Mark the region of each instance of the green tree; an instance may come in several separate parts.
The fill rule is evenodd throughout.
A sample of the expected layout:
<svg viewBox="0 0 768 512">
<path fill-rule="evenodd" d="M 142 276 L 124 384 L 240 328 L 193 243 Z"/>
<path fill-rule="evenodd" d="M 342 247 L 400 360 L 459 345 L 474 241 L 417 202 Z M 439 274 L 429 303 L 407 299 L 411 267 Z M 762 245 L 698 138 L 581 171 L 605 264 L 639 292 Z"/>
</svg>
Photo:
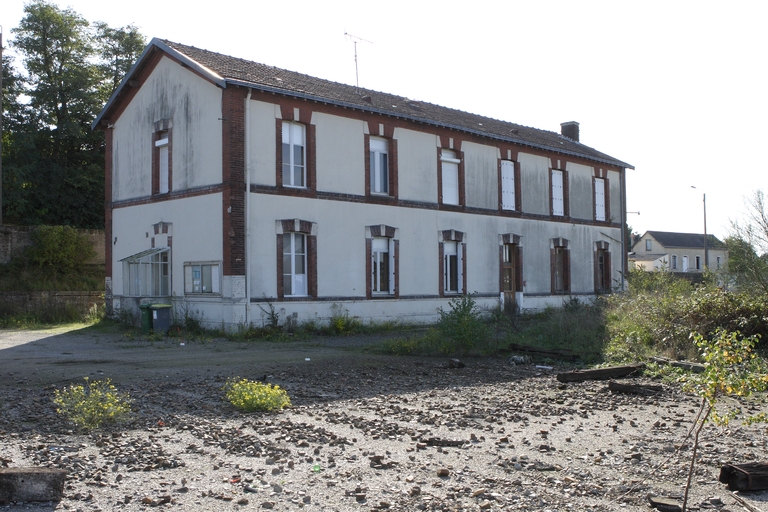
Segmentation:
<svg viewBox="0 0 768 512">
<path fill-rule="evenodd" d="M 745 218 L 741 221 L 732 221 L 729 237 L 725 240 L 729 253 L 727 271 L 733 282 L 743 291 L 750 291 L 768 295 L 768 213 L 766 209 L 766 199 L 762 190 L 757 190 L 750 197 L 746 199 L 747 211 Z"/>
<path fill-rule="evenodd" d="M 18 107 L 17 123 L 9 128 L 9 134 L 3 146 L 3 216 L 6 221 L 29 225 L 58 224 L 92 228 L 104 227 L 104 132 L 91 130 L 91 123 L 125 73 L 138 54 L 143 38 L 134 26 L 112 29 L 103 23 L 91 24 L 71 8 L 63 9 L 45 0 L 35 0 L 25 6 L 25 15 L 18 27 L 12 30 L 14 37 L 9 43 L 21 57 L 26 72 L 23 79 L 15 82 L 16 89 L 11 94 Z M 25 103 L 19 98 L 29 98 Z"/>
</svg>

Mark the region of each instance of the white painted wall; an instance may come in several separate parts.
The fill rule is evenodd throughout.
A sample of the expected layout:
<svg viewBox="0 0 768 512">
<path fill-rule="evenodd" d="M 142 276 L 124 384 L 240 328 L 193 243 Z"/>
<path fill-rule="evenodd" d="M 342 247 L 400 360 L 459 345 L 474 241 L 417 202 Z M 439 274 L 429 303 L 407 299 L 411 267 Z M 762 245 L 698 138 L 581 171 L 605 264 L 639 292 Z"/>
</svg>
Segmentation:
<svg viewBox="0 0 768 512">
<path fill-rule="evenodd" d="M 549 158 L 528 154 L 521 152 L 518 157 L 521 168 L 520 174 L 521 184 L 521 208 L 524 213 L 528 213 L 546 215 L 550 215 L 550 207 L 549 172 L 551 160 Z"/>
<path fill-rule="evenodd" d="M 251 100 L 248 122 L 249 121 L 250 162 L 251 184 L 270 186 L 276 186 L 276 119 L 280 118 L 280 107 L 274 104 Z"/>
<path fill-rule="evenodd" d="M 113 233 L 117 240 L 112 247 L 113 277 L 113 295 L 123 295 L 123 265 L 119 260 L 152 248 L 153 225 L 162 222 L 172 223 L 172 248 L 171 252 L 172 292 L 181 298 L 184 294 L 183 281 L 183 262 L 188 261 L 221 261 L 223 257 L 222 250 L 222 197 L 219 193 L 177 200 L 115 209 L 113 213 Z M 155 240 L 155 247 L 167 247 L 167 237 L 158 235 Z"/>
<path fill-rule="evenodd" d="M 153 145 L 152 136 L 154 123 L 164 119 L 172 119 L 172 191 L 221 183 L 222 169 L 221 89 L 164 56 L 122 114 L 114 123 L 113 134 L 113 199 L 117 201 L 151 195 L 151 162 Z"/>
<path fill-rule="evenodd" d="M 461 149 L 464 153 L 465 184 L 466 206 L 473 207 L 495 209 L 499 208 L 498 175 L 498 165 L 499 151 L 496 147 L 468 142 L 464 142 Z"/>
<path fill-rule="evenodd" d="M 395 128 L 394 137 L 398 142 L 398 164 L 399 198 L 407 200 L 436 203 L 438 198 L 437 179 L 437 141 L 435 135 L 401 128 Z"/>
<path fill-rule="evenodd" d="M 316 126 L 316 165 L 317 187 L 318 191 L 329 191 L 340 193 L 363 195 L 365 191 L 365 158 L 364 135 L 365 123 L 361 121 L 322 113 L 314 113 L 312 121 Z"/>
<path fill-rule="evenodd" d="M 569 209 L 570 217 L 577 219 L 593 220 L 594 216 L 594 196 L 592 179 L 594 174 L 593 167 L 570 162 L 567 165 L 569 188 Z"/>
</svg>

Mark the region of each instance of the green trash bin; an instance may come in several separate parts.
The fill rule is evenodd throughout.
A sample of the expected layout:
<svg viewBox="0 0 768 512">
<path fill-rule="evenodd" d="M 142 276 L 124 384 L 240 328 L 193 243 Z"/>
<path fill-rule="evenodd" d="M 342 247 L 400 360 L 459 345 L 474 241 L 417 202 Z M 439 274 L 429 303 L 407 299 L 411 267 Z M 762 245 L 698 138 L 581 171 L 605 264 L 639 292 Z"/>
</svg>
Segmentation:
<svg viewBox="0 0 768 512">
<path fill-rule="evenodd" d="M 169 304 L 153 304 L 148 307 L 151 311 L 151 320 L 153 327 L 155 333 L 159 334 L 166 335 L 170 329 L 171 323 L 171 310 L 172 306 Z"/>
<path fill-rule="evenodd" d="M 152 313 L 149 308 L 152 305 L 148 304 L 141 304 L 139 305 L 141 317 L 141 329 L 143 333 L 147 334 L 151 333 L 153 328 Z"/>
</svg>

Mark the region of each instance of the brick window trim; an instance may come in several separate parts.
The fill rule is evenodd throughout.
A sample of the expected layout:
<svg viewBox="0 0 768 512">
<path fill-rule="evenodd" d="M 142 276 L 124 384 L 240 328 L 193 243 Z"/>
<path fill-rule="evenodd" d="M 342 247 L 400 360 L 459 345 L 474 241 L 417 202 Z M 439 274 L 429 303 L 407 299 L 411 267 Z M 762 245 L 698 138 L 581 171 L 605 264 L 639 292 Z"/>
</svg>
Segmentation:
<svg viewBox="0 0 768 512">
<path fill-rule="evenodd" d="M 553 183 L 553 171 L 558 171 L 562 172 L 563 180 L 563 214 L 562 218 L 566 218 L 570 217 L 569 201 L 568 170 L 557 168 L 549 168 L 549 188 L 550 216 L 554 216 L 554 209 L 552 189 Z"/>
<path fill-rule="evenodd" d="M 597 222 L 604 222 L 609 225 L 611 221 L 610 202 L 610 188 L 608 176 L 593 176 L 592 181 L 592 185 L 593 191 L 592 195 L 593 199 L 593 214 L 592 218 Z M 597 184 L 596 179 L 602 177 L 604 186 L 605 219 L 605 221 L 597 221 L 596 200 L 595 202 Z"/>
<path fill-rule="evenodd" d="M 304 120 L 305 116 L 311 119 L 311 112 L 306 114 L 302 111 L 300 120 L 293 119 L 293 109 L 281 109 L 290 113 L 284 115 L 282 119 L 276 119 L 276 185 L 277 189 L 285 192 L 290 191 L 295 195 L 306 195 L 313 196 L 316 191 L 316 126 Z M 305 166 L 306 180 L 305 187 L 287 187 L 283 185 L 282 160 L 282 126 L 284 122 L 289 122 L 303 125 L 305 128 Z"/>
<path fill-rule="evenodd" d="M 568 295 L 571 293 L 570 266 L 570 255 L 569 240 L 562 238 L 556 238 L 551 240 L 550 253 L 551 295 Z M 556 256 L 558 249 L 563 251 L 563 290 L 556 290 L 555 286 L 556 282 Z"/>
<path fill-rule="evenodd" d="M 461 263 L 462 269 L 462 291 L 459 295 L 467 293 L 467 254 L 466 233 L 455 230 L 444 230 L 439 232 L 439 297 L 453 297 L 458 294 L 451 292 L 446 292 L 444 284 L 444 259 L 445 255 L 444 250 L 444 242 L 456 242 L 460 244 L 462 251 L 462 259 Z"/>
<path fill-rule="evenodd" d="M 611 292 L 611 285 L 610 287 L 612 273 L 611 262 L 611 254 L 609 250 L 609 242 L 600 241 L 595 243 L 594 258 L 594 289 L 596 293 L 607 293 Z M 598 256 L 601 251 L 603 252 L 604 264 L 602 280 L 607 286 L 600 287 L 600 275 Z"/>
<path fill-rule="evenodd" d="M 277 295 L 279 301 L 292 301 L 311 300 L 316 299 L 318 295 L 317 276 L 317 224 L 313 222 L 297 219 L 276 220 L 276 241 L 277 275 Z M 284 292 L 283 279 L 283 233 L 300 233 L 306 235 L 307 265 L 307 297 L 286 297 Z"/>
<path fill-rule="evenodd" d="M 437 147 L 438 179 L 438 203 L 441 207 L 445 206 L 446 207 L 460 208 L 465 206 L 466 202 L 465 197 L 465 165 L 464 152 L 456 148 L 460 146 L 460 142 L 453 147 L 455 148 L 446 147 Z M 443 201 L 442 174 L 442 166 L 441 155 L 443 150 L 451 151 L 455 153 L 457 158 L 460 162 L 458 165 L 458 194 L 459 196 L 458 205 L 446 204 Z"/>
<path fill-rule="evenodd" d="M 522 189 L 520 176 L 521 172 L 521 165 L 519 161 L 505 158 L 499 158 L 497 163 L 498 185 L 498 207 L 499 211 L 509 213 L 514 212 L 519 214 L 522 210 L 522 203 L 521 199 Z M 503 188 L 502 181 L 502 161 L 509 161 L 513 162 L 514 170 L 513 168 L 515 185 L 514 187 L 515 201 L 514 210 L 505 210 L 501 207 L 503 202 L 502 195 Z"/>
<path fill-rule="evenodd" d="M 156 142 L 161 139 L 161 134 L 167 131 L 168 145 L 168 194 L 173 190 L 172 179 L 173 171 L 173 124 L 171 119 L 163 119 L 154 123 L 151 139 L 151 194 L 156 195 L 160 194 L 160 173 L 159 148 L 155 146 Z"/>
<path fill-rule="evenodd" d="M 499 240 L 499 293 L 503 293 L 504 287 L 504 270 L 505 266 L 504 255 L 504 245 L 514 245 L 516 266 L 515 271 L 515 279 L 521 290 L 522 290 L 523 280 L 523 264 L 522 237 L 515 234 L 510 233 L 500 235 Z"/>
<path fill-rule="evenodd" d="M 377 135 L 364 134 L 364 163 L 365 185 L 365 195 L 385 199 L 398 200 L 398 164 L 397 140 L 390 137 Z M 381 138 L 387 140 L 388 146 L 388 178 L 389 194 L 372 194 L 371 189 L 370 147 L 370 140 L 372 136 Z"/>
<path fill-rule="evenodd" d="M 395 299 L 400 297 L 399 274 L 399 250 L 398 229 L 393 227 L 384 225 L 376 225 L 372 226 L 367 226 L 365 235 L 366 249 L 366 299 L 386 299 L 390 298 Z M 371 278 L 372 272 L 372 246 L 374 237 L 383 237 L 393 239 L 394 251 L 394 293 L 390 294 L 379 293 L 373 294 Z"/>
</svg>

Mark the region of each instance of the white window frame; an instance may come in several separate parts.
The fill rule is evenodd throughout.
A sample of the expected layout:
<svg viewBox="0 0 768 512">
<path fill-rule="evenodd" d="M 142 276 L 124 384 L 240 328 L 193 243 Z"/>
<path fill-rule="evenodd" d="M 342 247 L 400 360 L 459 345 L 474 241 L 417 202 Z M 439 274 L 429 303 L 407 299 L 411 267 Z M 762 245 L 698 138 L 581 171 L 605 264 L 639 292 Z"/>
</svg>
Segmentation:
<svg viewBox="0 0 768 512">
<path fill-rule="evenodd" d="M 123 295 L 138 297 L 165 297 L 171 295 L 171 278 L 170 251 L 167 247 L 162 249 L 151 249 L 123 259 Z"/>
<path fill-rule="evenodd" d="M 204 261 L 200 262 L 184 262 L 184 289 L 185 295 L 221 295 L 221 262 L 217 261 Z"/>
<path fill-rule="evenodd" d="M 283 234 L 283 290 L 284 296 L 304 297 L 308 295 L 308 249 L 307 244 L 308 238 L 306 234 L 293 232 L 288 232 Z M 297 251 L 297 239 L 302 241 L 303 252 Z M 297 271 L 297 262 L 301 262 L 301 266 L 303 266 L 303 273 Z M 287 280 L 289 280 L 290 291 L 287 289 L 286 285 Z"/>
<path fill-rule="evenodd" d="M 552 169 L 552 212 L 554 216 L 565 216 L 564 191 L 564 174 L 562 170 Z"/>
<path fill-rule="evenodd" d="M 307 178 L 306 135 L 306 126 L 302 124 L 284 121 L 282 124 L 282 185 L 287 187 L 306 188 Z M 301 162 L 296 163 L 297 157 L 300 157 Z M 298 155 L 296 150 L 299 149 Z"/>
<path fill-rule="evenodd" d="M 394 239 L 386 237 L 373 237 L 371 243 L 371 293 L 374 295 L 391 295 L 395 294 L 395 254 Z M 382 271 L 386 272 L 387 277 L 386 281 L 380 278 Z M 382 284 L 386 284 L 387 289 L 383 289 Z"/>
<path fill-rule="evenodd" d="M 169 193 L 169 177 L 170 168 L 169 159 L 169 135 L 167 130 L 165 130 L 158 133 L 159 139 L 155 141 L 155 147 L 158 153 L 158 162 L 159 184 L 158 192 L 161 194 Z"/>
<path fill-rule="evenodd" d="M 459 169 L 460 159 L 456 158 L 456 154 L 454 151 L 442 149 L 440 158 L 441 162 L 442 198 L 442 204 L 459 205 Z"/>
<path fill-rule="evenodd" d="M 646 239 L 645 242 L 645 251 L 648 252 L 652 251 L 652 240 L 648 239 Z"/>
<path fill-rule="evenodd" d="M 370 137 L 369 145 L 370 159 L 370 190 L 372 194 L 389 195 L 389 140 L 379 137 Z"/>
<path fill-rule="evenodd" d="M 516 209 L 515 185 L 515 162 L 508 160 L 501 160 L 501 174 L 502 196 L 502 209 L 513 211 Z"/>
<path fill-rule="evenodd" d="M 684 255 L 682 259 L 682 270 L 683 272 L 687 272 L 689 269 L 688 267 L 689 263 L 688 256 L 686 255 Z"/>
<path fill-rule="evenodd" d="M 449 294 L 459 294 L 463 293 L 463 250 L 461 242 L 453 241 L 447 241 L 443 243 L 443 249 L 444 293 Z M 455 277 L 456 286 L 455 289 L 451 288 L 452 277 Z"/>
<path fill-rule="evenodd" d="M 606 221 L 606 212 L 605 189 L 605 180 L 602 178 L 595 178 L 595 221 Z"/>
<path fill-rule="evenodd" d="M 677 270 L 678 264 L 678 262 L 677 255 L 671 255 L 671 266 L 672 270 Z"/>
</svg>

